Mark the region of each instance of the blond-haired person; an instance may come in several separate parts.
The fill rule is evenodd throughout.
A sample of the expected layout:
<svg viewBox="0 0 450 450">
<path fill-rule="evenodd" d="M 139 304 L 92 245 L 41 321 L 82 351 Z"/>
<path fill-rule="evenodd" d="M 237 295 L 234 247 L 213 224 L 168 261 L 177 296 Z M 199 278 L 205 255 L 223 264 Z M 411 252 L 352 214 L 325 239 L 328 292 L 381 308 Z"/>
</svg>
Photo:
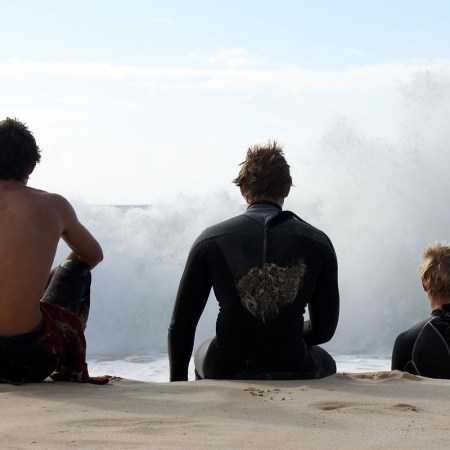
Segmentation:
<svg viewBox="0 0 450 450">
<path fill-rule="evenodd" d="M 392 357 L 392 370 L 406 371 L 415 374 L 433 378 L 443 378 L 450 379 L 450 246 L 443 243 L 439 242 L 426 247 L 424 251 L 424 259 L 419 269 L 423 287 L 429 301 L 431 312 L 431 316 L 402 333 L 397 338 L 394 345 Z"/>
<path fill-rule="evenodd" d="M 339 305 L 336 256 L 330 240 L 323 232 L 308 224 L 291 212 L 282 210 L 284 200 L 289 193 L 292 183 L 289 166 L 284 157 L 282 149 L 274 141 L 264 145 L 251 147 L 235 181 L 248 205 L 247 212 L 206 229 L 197 239 L 192 246 L 180 284 L 169 331 L 169 350 L 171 381 L 188 380 L 188 367 L 193 348 L 196 327 L 212 287 L 220 307 L 216 325 L 216 336 L 199 347 L 194 358 L 197 378 L 252 379 L 320 378 L 336 373 L 334 358 L 317 345 L 327 342 L 333 336 L 338 321 Z M 310 320 L 304 322 L 303 316 L 307 306 Z"/>
</svg>

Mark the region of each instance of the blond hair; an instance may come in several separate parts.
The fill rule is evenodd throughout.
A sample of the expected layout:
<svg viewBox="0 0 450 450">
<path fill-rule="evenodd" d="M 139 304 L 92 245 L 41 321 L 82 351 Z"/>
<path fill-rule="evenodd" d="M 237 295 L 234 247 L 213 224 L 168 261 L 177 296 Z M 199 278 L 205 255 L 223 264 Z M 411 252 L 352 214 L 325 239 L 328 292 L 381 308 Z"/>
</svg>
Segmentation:
<svg viewBox="0 0 450 450">
<path fill-rule="evenodd" d="M 290 168 L 284 157 L 282 148 L 275 140 L 263 145 L 254 145 L 248 149 L 245 161 L 241 164 L 241 168 L 237 178 L 233 180 L 233 183 L 240 187 L 246 198 L 255 201 L 283 198 L 287 187 L 292 185 L 292 179 L 290 173 Z"/>
<path fill-rule="evenodd" d="M 435 242 L 437 243 L 427 246 L 424 250 L 424 260 L 419 269 L 419 273 L 422 279 L 423 284 L 431 298 L 437 299 L 450 297 L 450 246 L 440 242 Z"/>
</svg>

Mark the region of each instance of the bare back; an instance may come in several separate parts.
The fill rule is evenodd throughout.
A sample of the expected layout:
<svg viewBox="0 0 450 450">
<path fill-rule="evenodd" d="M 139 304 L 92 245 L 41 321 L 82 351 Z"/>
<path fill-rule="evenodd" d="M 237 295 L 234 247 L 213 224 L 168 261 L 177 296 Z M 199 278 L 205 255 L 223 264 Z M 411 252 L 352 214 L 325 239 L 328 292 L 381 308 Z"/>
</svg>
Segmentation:
<svg viewBox="0 0 450 450">
<path fill-rule="evenodd" d="M 72 249 L 81 255 L 90 253 L 101 252 L 100 246 L 85 228 L 79 223 L 73 210 L 68 202 L 61 196 L 30 188 L 15 180 L 0 180 L 0 336 L 10 336 L 29 332 L 40 323 L 40 312 L 39 303 L 46 285 L 59 241 L 62 236 Z"/>
</svg>

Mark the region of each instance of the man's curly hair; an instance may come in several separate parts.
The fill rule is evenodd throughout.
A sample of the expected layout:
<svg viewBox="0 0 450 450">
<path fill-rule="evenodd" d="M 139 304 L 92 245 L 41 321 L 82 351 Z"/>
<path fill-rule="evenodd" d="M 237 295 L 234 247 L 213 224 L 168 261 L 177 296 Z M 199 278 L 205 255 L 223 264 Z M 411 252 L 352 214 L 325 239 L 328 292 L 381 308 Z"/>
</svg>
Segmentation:
<svg viewBox="0 0 450 450">
<path fill-rule="evenodd" d="M 290 167 L 285 160 L 282 148 L 275 140 L 263 145 L 255 145 L 249 148 L 247 152 L 246 160 L 241 163 L 241 168 L 237 178 L 233 180 L 233 183 L 240 187 L 247 200 L 255 201 L 272 200 L 284 197 L 287 186 L 292 186 L 292 179 L 290 173 Z"/>
<path fill-rule="evenodd" d="M 0 121 L 0 180 L 13 179 L 21 181 L 27 178 L 30 172 L 39 161 L 41 157 L 39 148 L 32 134 L 28 129 L 27 126 L 16 119 L 7 118 L 4 120 Z"/>
</svg>

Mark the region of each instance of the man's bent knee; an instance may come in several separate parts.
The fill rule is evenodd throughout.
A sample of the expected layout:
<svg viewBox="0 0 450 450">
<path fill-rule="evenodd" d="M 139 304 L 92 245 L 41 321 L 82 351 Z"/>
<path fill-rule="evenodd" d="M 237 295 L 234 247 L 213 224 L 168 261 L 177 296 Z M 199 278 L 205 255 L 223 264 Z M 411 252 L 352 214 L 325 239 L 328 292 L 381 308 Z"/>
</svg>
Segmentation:
<svg viewBox="0 0 450 450">
<path fill-rule="evenodd" d="M 88 265 L 83 261 L 77 260 L 64 260 L 60 265 L 61 268 L 71 271 L 77 271 L 82 275 L 86 274 L 90 274 L 90 270 Z"/>
</svg>

